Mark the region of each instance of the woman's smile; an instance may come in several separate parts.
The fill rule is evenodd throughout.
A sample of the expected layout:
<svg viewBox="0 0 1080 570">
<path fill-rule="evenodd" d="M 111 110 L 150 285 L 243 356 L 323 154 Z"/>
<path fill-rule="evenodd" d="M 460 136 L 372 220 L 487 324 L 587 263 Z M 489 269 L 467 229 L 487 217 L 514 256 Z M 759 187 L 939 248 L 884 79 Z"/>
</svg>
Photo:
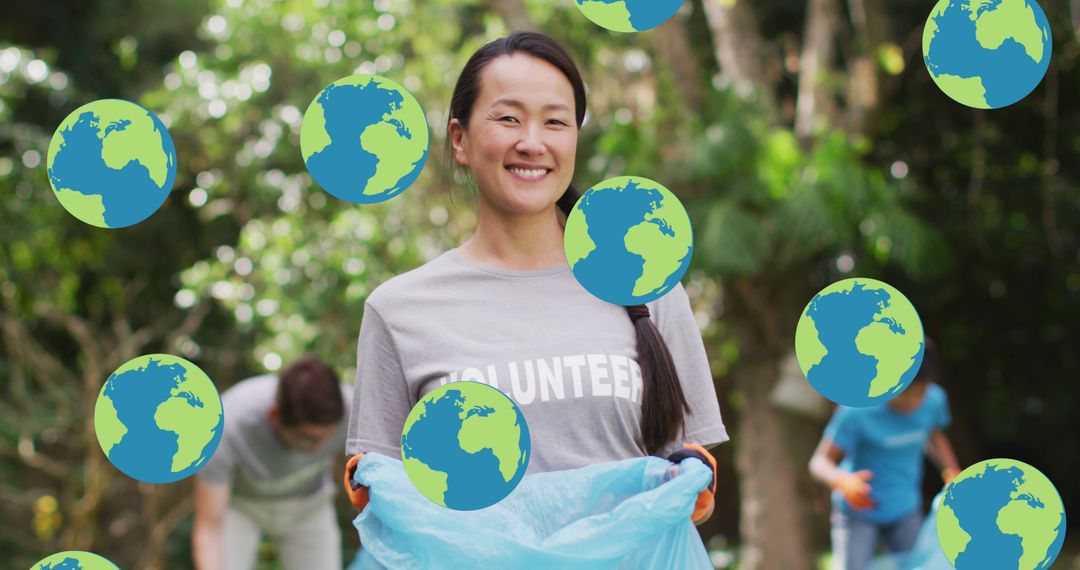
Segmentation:
<svg viewBox="0 0 1080 570">
<path fill-rule="evenodd" d="M 526 182 L 535 182 L 545 179 L 552 169 L 544 167 L 532 166 L 520 164 L 510 164 L 505 169 L 512 174 L 516 179 Z"/>
</svg>

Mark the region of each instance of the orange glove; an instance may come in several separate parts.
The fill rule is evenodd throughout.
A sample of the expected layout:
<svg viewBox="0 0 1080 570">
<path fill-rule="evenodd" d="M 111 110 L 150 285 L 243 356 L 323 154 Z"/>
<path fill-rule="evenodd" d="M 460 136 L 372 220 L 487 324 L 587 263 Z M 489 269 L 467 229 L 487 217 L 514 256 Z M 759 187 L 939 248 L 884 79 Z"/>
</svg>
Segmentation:
<svg viewBox="0 0 1080 570">
<path fill-rule="evenodd" d="M 345 467 L 344 482 L 345 489 L 350 501 L 354 507 L 361 511 L 366 507 L 369 501 L 369 491 L 368 487 L 361 485 L 352 479 L 358 463 L 364 454 L 362 452 L 355 455 L 348 460 Z"/>
<path fill-rule="evenodd" d="M 713 506 L 717 482 L 717 463 L 714 457 L 703 447 L 697 444 L 689 443 L 684 443 L 682 448 L 668 456 L 668 460 L 677 464 L 687 457 L 694 457 L 700 460 L 712 469 L 712 478 L 708 486 L 698 496 L 690 519 L 696 524 L 705 521 Z"/>
<path fill-rule="evenodd" d="M 873 473 L 868 470 L 863 470 L 853 473 L 846 473 L 838 477 L 831 487 L 838 490 L 847 502 L 856 510 L 862 510 L 872 508 L 877 504 L 870 498 L 871 486 L 866 482 L 873 478 Z"/>
</svg>

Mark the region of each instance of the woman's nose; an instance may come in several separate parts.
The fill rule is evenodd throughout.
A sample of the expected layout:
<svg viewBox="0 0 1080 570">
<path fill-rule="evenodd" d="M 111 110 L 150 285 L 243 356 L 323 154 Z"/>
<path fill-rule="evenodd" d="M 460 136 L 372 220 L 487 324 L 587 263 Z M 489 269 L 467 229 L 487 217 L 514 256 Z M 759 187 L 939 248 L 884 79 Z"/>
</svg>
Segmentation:
<svg viewBox="0 0 1080 570">
<path fill-rule="evenodd" d="M 542 131 L 540 127 L 536 125 L 528 125 L 522 132 L 522 136 L 515 148 L 520 152 L 532 155 L 542 153 L 545 148 L 542 136 Z"/>
</svg>

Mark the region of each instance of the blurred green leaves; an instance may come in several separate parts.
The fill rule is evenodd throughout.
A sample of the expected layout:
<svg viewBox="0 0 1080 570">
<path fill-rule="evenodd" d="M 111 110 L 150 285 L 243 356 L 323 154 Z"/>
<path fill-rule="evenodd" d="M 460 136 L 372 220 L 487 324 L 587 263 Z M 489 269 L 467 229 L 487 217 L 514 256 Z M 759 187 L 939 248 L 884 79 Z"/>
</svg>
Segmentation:
<svg viewBox="0 0 1080 570">
<path fill-rule="evenodd" d="M 768 251 L 768 232 L 759 219 L 746 210 L 728 200 L 717 200 L 711 205 L 697 249 L 707 265 L 728 274 L 751 274 L 762 270 L 762 264 L 766 263 Z"/>
</svg>

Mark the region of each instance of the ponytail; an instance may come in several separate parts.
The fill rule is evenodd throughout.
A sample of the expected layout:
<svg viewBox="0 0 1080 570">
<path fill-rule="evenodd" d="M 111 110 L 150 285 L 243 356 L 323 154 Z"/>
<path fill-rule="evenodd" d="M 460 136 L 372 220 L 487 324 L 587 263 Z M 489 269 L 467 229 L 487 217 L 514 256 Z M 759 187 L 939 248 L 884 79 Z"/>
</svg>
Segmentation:
<svg viewBox="0 0 1080 570">
<path fill-rule="evenodd" d="M 641 429 L 646 450 L 650 455 L 658 453 L 667 444 L 677 438 L 689 409 L 672 357 L 659 331 L 649 316 L 648 308 L 644 305 L 626 306 L 627 313 L 634 325 L 643 385 L 643 398 L 641 418 Z M 581 194 L 572 183 L 556 203 L 559 209 L 568 217 Z"/>
</svg>

